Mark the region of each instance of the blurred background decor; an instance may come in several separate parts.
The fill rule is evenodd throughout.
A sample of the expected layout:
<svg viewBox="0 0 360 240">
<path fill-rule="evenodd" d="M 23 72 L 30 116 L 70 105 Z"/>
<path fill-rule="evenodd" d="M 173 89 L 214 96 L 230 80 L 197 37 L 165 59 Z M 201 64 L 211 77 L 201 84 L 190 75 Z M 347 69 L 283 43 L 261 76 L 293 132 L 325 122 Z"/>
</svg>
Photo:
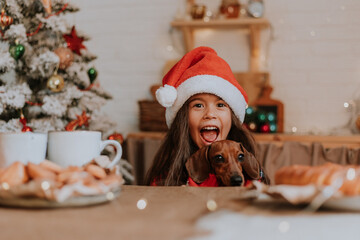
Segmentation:
<svg viewBox="0 0 360 240">
<path fill-rule="evenodd" d="M 236 18 L 238 17 L 240 12 L 241 6 L 238 0 L 222 0 L 219 10 L 221 15 L 224 15 L 226 19 L 227 18 Z"/>
<path fill-rule="evenodd" d="M 90 65 L 97 57 L 85 47 L 84 42 L 90 39 L 86 34 L 76 32 L 75 26 L 71 26 L 65 19 L 64 15 L 77 12 L 79 8 L 68 2 L 60 1 L 45 1 L 35 0 L 26 2 L 9 0 L 2 3 L 0 50 L 1 48 L 0 63 L 1 74 L 0 79 L 0 132 L 12 132 L 25 131 L 22 124 L 25 120 L 28 128 L 37 132 L 47 132 L 53 130 L 64 130 L 82 115 L 87 117 L 86 124 L 76 124 L 70 130 L 77 128 L 101 131 L 108 134 L 116 124 L 100 111 L 103 105 L 112 98 L 111 94 L 102 89 L 98 80 L 96 85 L 92 85 L 96 78 L 94 74 L 88 76 L 87 71 L 91 69 Z"/>
</svg>

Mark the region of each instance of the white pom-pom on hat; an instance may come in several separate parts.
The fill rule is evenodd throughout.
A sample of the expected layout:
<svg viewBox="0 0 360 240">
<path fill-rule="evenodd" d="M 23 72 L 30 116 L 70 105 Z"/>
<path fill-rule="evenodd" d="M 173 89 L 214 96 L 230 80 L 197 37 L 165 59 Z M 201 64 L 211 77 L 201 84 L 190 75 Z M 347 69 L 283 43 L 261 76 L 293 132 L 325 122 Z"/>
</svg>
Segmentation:
<svg viewBox="0 0 360 240">
<path fill-rule="evenodd" d="M 177 91 L 175 87 L 165 84 L 162 88 L 161 86 L 156 92 L 156 97 L 159 103 L 164 107 L 171 107 L 175 101 L 177 97 Z"/>
</svg>

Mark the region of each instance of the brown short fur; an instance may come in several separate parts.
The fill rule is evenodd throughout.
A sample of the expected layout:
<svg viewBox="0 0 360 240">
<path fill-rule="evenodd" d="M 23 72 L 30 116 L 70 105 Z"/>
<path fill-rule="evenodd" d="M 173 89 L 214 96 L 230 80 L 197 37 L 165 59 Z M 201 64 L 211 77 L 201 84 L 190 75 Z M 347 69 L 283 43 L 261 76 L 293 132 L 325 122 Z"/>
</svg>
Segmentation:
<svg viewBox="0 0 360 240">
<path fill-rule="evenodd" d="M 269 179 L 264 172 L 255 156 L 246 150 L 241 143 L 229 140 L 223 140 L 215 142 L 208 146 L 201 148 L 190 157 L 186 163 L 186 168 L 190 177 L 196 182 L 199 183 L 203 182 L 209 175 L 211 173 L 215 174 L 219 183 L 225 186 L 243 186 L 246 180 L 261 180 L 269 184 Z"/>
</svg>

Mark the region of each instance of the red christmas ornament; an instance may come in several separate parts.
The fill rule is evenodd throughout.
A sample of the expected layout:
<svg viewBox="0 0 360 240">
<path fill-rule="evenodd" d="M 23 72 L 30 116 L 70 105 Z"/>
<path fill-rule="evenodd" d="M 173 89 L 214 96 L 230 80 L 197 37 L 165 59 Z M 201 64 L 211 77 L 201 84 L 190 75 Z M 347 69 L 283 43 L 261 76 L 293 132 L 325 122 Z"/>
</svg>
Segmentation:
<svg viewBox="0 0 360 240">
<path fill-rule="evenodd" d="M 1 10 L 0 21 L 0 25 L 3 31 L 5 28 L 6 27 L 12 24 L 13 22 L 13 18 L 10 16 L 5 15 L 5 9 L 3 9 Z"/>
<path fill-rule="evenodd" d="M 265 124 L 261 126 L 261 132 L 264 133 L 269 133 L 270 132 L 270 128 L 269 124 Z"/>
<path fill-rule="evenodd" d="M 124 139 L 122 134 L 116 132 L 112 134 L 107 138 L 110 140 L 115 140 L 119 142 L 121 144 L 123 144 Z"/>
<path fill-rule="evenodd" d="M 88 120 L 91 118 L 87 116 L 85 111 L 83 111 L 82 115 L 77 115 L 77 119 L 74 120 L 70 122 L 65 126 L 65 130 L 68 131 L 73 131 L 78 127 L 84 126 L 88 127 L 89 125 Z"/>
<path fill-rule="evenodd" d="M 21 110 L 20 116 L 20 120 L 19 120 L 22 125 L 23 125 L 22 132 L 32 132 L 33 130 L 32 128 L 26 125 L 27 123 L 27 121 L 24 116 Z"/>
<path fill-rule="evenodd" d="M 25 126 L 22 128 L 22 132 L 32 132 L 33 131 L 31 127 L 27 126 Z"/>
<path fill-rule="evenodd" d="M 84 40 L 84 38 L 80 37 L 78 37 L 75 29 L 75 26 L 73 26 L 70 34 L 64 34 L 63 36 L 67 43 L 68 48 L 70 49 L 74 52 L 81 56 L 80 49 L 86 49 L 86 48 L 82 43 Z"/>
<path fill-rule="evenodd" d="M 109 136 L 108 135 L 108 140 L 115 140 L 119 142 L 121 146 L 123 144 L 124 140 L 123 135 L 119 133 L 115 132 L 114 133 Z M 116 147 L 113 146 L 114 151 L 116 152 Z"/>
</svg>

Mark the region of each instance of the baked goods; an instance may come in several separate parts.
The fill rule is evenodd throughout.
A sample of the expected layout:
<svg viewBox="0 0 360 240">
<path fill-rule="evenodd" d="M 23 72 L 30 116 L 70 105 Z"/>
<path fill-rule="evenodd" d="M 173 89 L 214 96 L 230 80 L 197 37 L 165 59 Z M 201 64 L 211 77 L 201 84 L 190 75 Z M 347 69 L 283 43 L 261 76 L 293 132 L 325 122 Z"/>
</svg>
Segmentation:
<svg viewBox="0 0 360 240">
<path fill-rule="evenodd" d="M 300 185 L 304 185 L 313 184 L 319 186 L 326 186 L 333 185 L 339 182 L 342 184 L 339 190 L 341 192 L 345 195 L 360 195 L 360 166 L 354 165 L 342 165 L 331 163 L 326 163 L 326 164 L 315 166 L 296 165 L 281 167 L 275 174 L 275 184 Z"/>
<path fill-rule="evenodd" d="M 33 163 L 29 162 L 27 166 L 27 173 L 30 179 L 43 179 L 55 181 L 56 179 L 56 173 L 41 166 Z"/>
<path fill-rule="evenodd" d="M 71 166 L 64 168 L 52 162 L 45 160 L 39 164 L 29 163 L 26 165 L 20 162 L 15 162 L 6 168 L 0 170 L 0 198 L 25 197 L 34 197 L 43 198 L 51 200 L 63 201 L 72 196 L 104 194 L 121 186 L 124 181 L 117 166 L 111 169 L 105 169 L 98 164 L 96 158 L 92 161 L 84 166 Z"/>
<path fill-rule="evenodd" d="M 8 184 L 8 186 L 13 186 L 25 183 L 27 182 L 29 178 L 26 170 L 25 165 L 19 162 L 15 162 L 7 168 L 2 171 L 0 177 L 0 183 L 4 183 L 4 182 Z"/>
</svg>

